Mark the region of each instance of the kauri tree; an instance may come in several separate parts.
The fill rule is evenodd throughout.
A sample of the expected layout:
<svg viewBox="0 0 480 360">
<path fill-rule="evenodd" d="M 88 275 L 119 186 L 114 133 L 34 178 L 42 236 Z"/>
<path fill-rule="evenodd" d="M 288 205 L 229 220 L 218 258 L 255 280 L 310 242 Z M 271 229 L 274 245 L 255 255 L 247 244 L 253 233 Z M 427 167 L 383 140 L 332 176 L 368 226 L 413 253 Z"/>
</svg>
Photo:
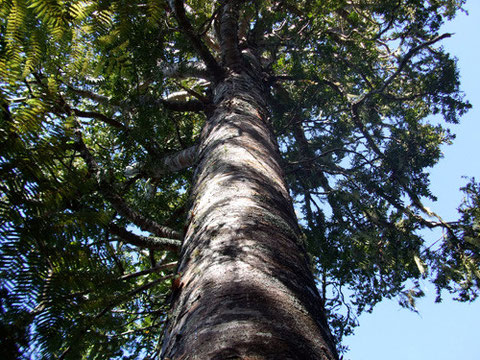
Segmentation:
<svg viewBox="0 0 480 360">
<path fill-rule="evenodd" d="M 442 121 L 454 124 L 470 106 L 460 91 L 455 60 L 442 49 L 441 25 L 462 8 L 463 0 L 206 1 L 202 0 L 1 0 L 0 5 L 0 171 L 1 175 L 0 344 L 4 358 L 101 359 L 337 359 L 342 337 L 352 332 L 358 314 L 369 310 L 383 298 L 398 297 L 404 306 L 413 306 L 414 298 L 423 295 L 417 281 L 427 277 L 437 286 L 439 298 L 444 289 L 466 302 L 479 294 L 479 186 L 473 181 L 464 188 L 467 195 L 457 222 L 446 222 L 421 204 L 431 198 L 428 170 L 441 158 L 440 146 L 454 139 Z M 419 234 L 421 229 L 438 227 L 444 230 L 442 242 L 430 247 Z"/>
</svg>

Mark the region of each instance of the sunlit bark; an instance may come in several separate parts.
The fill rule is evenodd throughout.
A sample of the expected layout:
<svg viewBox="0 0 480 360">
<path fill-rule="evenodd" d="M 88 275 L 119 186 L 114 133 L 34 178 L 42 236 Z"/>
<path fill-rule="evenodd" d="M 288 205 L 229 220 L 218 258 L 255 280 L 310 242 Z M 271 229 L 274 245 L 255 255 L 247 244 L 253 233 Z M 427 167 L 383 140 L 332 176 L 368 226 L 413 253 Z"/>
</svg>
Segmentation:
<svg viewBox="0 0 480 360">
<path fill-rule="evenodd" d="M 192 205 L 173 294 L 174 301 L 161 357 L 167 359 L 335 359 L 337 357 L 302 241 L 290 196 L 283 177 L 278 148 L 268 123 L 268 114 L 264 89 L 254 76 L 242 72 L 228 77 L 215 88 L 214 95 L 215 110 L 203 129 L 192 197 Z"/>
</svg>

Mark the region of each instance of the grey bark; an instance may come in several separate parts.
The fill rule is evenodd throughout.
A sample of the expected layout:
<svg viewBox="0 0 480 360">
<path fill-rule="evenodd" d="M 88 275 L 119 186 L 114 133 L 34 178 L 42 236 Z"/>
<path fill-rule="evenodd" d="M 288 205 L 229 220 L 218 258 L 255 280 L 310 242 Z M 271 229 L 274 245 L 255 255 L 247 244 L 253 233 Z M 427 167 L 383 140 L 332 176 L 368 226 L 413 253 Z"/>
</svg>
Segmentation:
<svg viewBox="0 0 480 360">
<path fill-rule="evenodd" d="M 198 162 L 192 194 L 192 204 L 178 268 L 178 280 L 174 286 L 172 309 L 161 353 L 161 359 L 338 359 L 312 274 L 280 163 L 278 147 L 268 124 L 268 112 L 264 95 L 267 91 L 254 76 L 241 72 L 229 76 L 214 88 L 214 112 L 208 119 L 202 132 Z"/>
<path fill-rule="evenodd" d="M 139 247 L 152 249 L 155 250 L 164 250 L 177 251 L 181 245 L 181 241 L 179 240 L 149 236 L 149 237 L 144 236 L 135 234 L 117 225 L 112 223 L 109 227 L 110 232 L 120 237 L 125 242 Z"/>
<path fill-rule="evenodd" d="M 127 167 L 125 170 L 125 176 L 130 178 L 143 173 L 144 176 L 155 179 L 161 177 L 166 174 L 179 171 L 185 169 L 194 165 L 196 160 L 197 146 L 194 145 L 158 160 L 153 164 L 137 163 Z"/>
</svg>

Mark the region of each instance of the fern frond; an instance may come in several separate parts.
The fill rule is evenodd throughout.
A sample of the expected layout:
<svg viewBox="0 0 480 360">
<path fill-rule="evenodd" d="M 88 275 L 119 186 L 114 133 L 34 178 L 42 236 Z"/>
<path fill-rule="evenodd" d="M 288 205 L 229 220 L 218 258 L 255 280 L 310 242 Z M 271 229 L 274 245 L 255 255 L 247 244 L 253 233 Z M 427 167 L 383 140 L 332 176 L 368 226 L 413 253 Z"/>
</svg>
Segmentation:
<svg viewBox="0 0 480 360">
<path fill-rule="evenodd" d="M 156 24 L 164 15 L 164 7 L 160 1 L 152 0 L 147 0 L 147 12 L 149 23 L 154 24 Z"/>
<path fill-rule="evenodd" d="M 11 85 L 15 84 L 21 76 L 21 71 L 22 55 L 24 51 L 23 39 L 25 31 L 26 31 L 25 24 L 27 9 L 24 0 L 12 0 L 6 7 L 5 14 L 6 22 L 4 39 L 5 43 L 5 51 L 1 55 L 2 59 L 1 62 L 3 63 L 1 76 L 3 81 L 7 82 Z"/>
<path fill-rule="evenodd" d="M 73 19 L 78 23 L 79 23 L 85 20 L 91 13 L 95 6 L 94 4 L 86 2 L 87 1 L 79 1 L 77 2 L 68 2 L 67 11 L 70 17 Z"/>
<path fill-rule="evenodd" d="M 24 0 L 14 0 L 10 9 L 10 11 L 7 17 L 7 23 L 5 37 L 6 42 L 8 47 L 12 49 L 21 42 L 23 33 L 24 33 L 25 29 L 26 8 L 26 4 Z"/>
<path fill-rule="evenodd" d="M 7 17 L 10 12 L 13 5 L 13 0 L 0 0 L 0 17 L 5 18 Z"/>
<path fill-rule="evenodd" d="M 68 14 L 66 11 L 64 6 L 59 1 L 53 0 L 30 0 L 29 8 L 33 11 L 37 18 L 41 20 L 50 30 L 50 34 L 57 40 L 63 36 L 64 32 L 68 27 Z"/>
<path fill-rule="evenodd" d="M 26 54 L 26 58 L 24 68 L 22 75 L 22 78 L 25 78 L 33 72 L 38 65 L 42 56 L 44 52 L 44 48 L 40 40 L 40 35 L 39 31 L 34 31 L 31 37 Z"/>
</svg>

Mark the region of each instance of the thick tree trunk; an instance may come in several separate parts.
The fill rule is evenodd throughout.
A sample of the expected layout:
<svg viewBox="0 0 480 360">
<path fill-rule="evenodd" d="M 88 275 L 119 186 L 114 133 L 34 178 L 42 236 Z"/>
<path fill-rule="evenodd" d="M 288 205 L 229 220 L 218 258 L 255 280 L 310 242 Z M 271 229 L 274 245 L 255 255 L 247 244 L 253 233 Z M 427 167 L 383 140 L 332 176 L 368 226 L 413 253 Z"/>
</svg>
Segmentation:
<svg viewBox="0 0 480 360">
<path fill-rule="evenodd" d="M 214 94 L 215 110 L 203 129 L 192 197 L 193 201 L 182 251 L 174 293 L 173 305 L 161 355 L 163 359 L 336 359 L 337 356 L 304 248 L 289 193 L 283 178 L 278 147 L 268 124 L 268 114 L 262 85 L 246 72 L 228 77 L 216 87 Z"/>
</svg>

